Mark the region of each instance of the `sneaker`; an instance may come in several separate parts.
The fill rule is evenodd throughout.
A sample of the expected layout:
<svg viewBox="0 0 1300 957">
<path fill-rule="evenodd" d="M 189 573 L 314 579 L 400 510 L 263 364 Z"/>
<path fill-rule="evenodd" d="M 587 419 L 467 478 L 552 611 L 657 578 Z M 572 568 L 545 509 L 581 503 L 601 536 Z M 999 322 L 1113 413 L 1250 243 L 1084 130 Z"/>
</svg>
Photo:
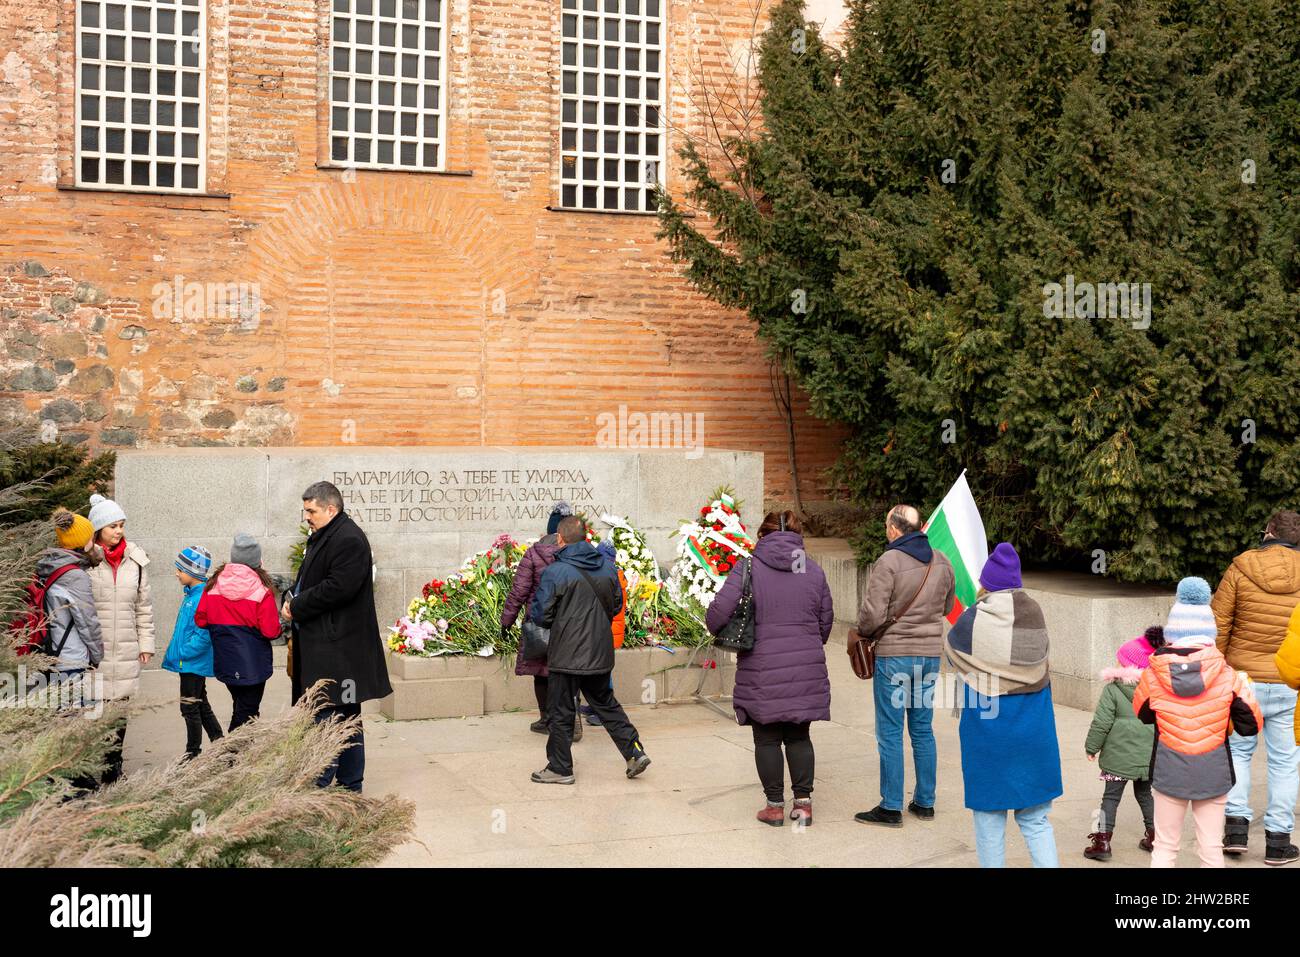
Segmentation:
<svg viewBox="0 0 1300 957">
<path fill-rule="evenodd" d="M 584 722 L 581 714 L 575 714 L 574 727 L 572 741 L 575 742 L 582 740 L 584 727 Z"/>
<path fill-rule="evenodd" d="M 1153 852 L 1155 833 L 1154 828 L 1146 828 L 1144 836 L 1138 843 L 1139 849 L 1149 852 Z"/>
<path fill-rule="evenodd" d="M 813 822 L 812 807 L 812 803 L 810 798 L 796 798 L 792 809 L 790 813 L 790 819 L 794 821 L 802 821 L 802 826 L 811 826 Z"/>
<path fill-rule="evenodd" d="M 1290 832 L 1266 832 L 1266 849 L 1265 864 L 1274 866 L 1288 864 L 1300 859 L 1300 848 L 1290 842 Z"/>
<path fill-rule="evenodd" d="M 536 733 L 545 734 L 549 734 L 548 719 L 544 715 L 529 726 L 529 730 Z"/>
<path fill-rule="evenodd" d="M 585 720 L 588 725 L 600 727 L 603 724 L 600 718 L 593 711 L 593 713 L 585 715 Z"/>
<path fill-rule="evenodd" d="M 1088 835 L 1088 839 L 1093 843 L 1083 851 L 1084 857 L 1091 860 L 1108 861 L 1112 855 L 1110 844 L 1113 832 L 1095 832 Z"/>
<path fill-rule="evenodd" d="M 636 756 L 628 759 L 626 763 L 626 775 L 629 779 L 634 778 L 639 775 L 650 765 L 651 761 L 649 757 L 643 751 Z"/>
<path fill-rule="evenodd" d="M 549 784 L 574 785 L 576 779 L 573 774 L 563 775 L 553 771 L 548 766 L 539 771 L 532 773 L 531 780 L 536 783 Z"/>
<path fill-rule="evenodd" d="M 1249 820 L 1243 817 L 1229 816 L 1225 820 L 1225 826 L 1223 842 L 1223 852 L 1227 854 L 1238 855 L 1246 853 L 1248 846 L 1248 834 Z"/>
<path fill-rule="evenodd" d="M 910 801 L 907 808 L 908 812 L 917 818 L 924 821 L 932 821 L 934 818 L 934 807 L 926 807 L 918 804 L 914 801 Z"/>
<path fill-rule="evenodd" d="M 864 823 L 899 828 L 903 827 L 901 811 L 886 809 L 878 805 L 875 809 L 859 812 L 854 815 L 855 820 Z"/>
<path fill-rule="evenodd" d="M 765 824 L 776 827 L 783 826 L 784 820 L 784 805 L 775 805 L 767 804 L 756 814 L 756 819 Z"/>
</svg>

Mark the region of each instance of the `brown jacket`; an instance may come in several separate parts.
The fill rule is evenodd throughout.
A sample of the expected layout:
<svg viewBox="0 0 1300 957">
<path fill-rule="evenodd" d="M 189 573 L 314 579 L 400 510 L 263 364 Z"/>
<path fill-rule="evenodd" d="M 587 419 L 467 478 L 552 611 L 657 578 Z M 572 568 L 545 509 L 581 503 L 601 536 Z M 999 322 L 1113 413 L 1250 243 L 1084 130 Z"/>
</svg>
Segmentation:
<svg viewBox="0 0 1300 957">
<path fill-rule="evenodd" d="M 933 567 L 923 589 L 905 615 L 891 627 L 876 647 L 877 656 L 915 656 L 937 657 L 942 653 L 944 616 L 951 610 L 955 597 L 955 574 L 947 557 L 938 551 L 932 551 Z M 900 548 L 888 548 L 872 566 L 863 603 L 858 618 L 858 631 L 864 638 L 886 621 L 889 615 L 897 615 L 917 592 L 927 571 L 922 561 Z"/>
<path fill-rule="evenodd" d="M 1211 601 L 1211 607 L 1217 622 L 1217 646 L 1233 669 L 1246 671 L 1253 680 L 1265 683 L 1282 683 L 1274 659 L 1286 635 L 1289 620 L 1300 599 L 1300 553 L 1278 541 L 1247 551 L 1237 556 L 1226 571 Z"/>
</svg>

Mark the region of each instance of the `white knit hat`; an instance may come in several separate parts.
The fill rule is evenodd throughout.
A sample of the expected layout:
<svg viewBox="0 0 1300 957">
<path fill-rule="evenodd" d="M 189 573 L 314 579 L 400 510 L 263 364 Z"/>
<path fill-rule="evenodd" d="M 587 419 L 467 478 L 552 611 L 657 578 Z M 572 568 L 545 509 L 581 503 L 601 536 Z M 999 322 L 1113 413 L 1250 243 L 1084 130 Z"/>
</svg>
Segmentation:
<svg viewBox="0 0 1300 957">
<path fill-rule="evenodd" d="M 1188 577 L 1181 580 L 1177 587 L 1175 602 L 1169 614 L 1164 630 L 1165 641 L 1170 645 L 1185 646 L 1208 646 L 1215 643 L 1217 628 L 1216 620 L 1209 605 L 1212 595 L 1208 582 L 1198 577 Z"/>
<path fill-rule="evenodd" d="M 88 516 L 95 533 L 107 526 L 126 519 L 126 515 L 122 509 L 115 501 L 108 499 L 101 495 L 95 494 L 90 497 L 91 508 Z"/>
</svg>

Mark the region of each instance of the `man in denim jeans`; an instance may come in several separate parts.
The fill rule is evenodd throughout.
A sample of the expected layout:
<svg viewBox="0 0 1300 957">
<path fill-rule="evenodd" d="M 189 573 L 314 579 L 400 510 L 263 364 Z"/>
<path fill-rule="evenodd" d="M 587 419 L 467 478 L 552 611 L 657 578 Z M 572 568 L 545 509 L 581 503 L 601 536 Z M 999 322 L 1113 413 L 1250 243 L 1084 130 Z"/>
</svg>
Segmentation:
<svg viewBox="0 0 1300 957">
<path fill-rule="evenodd" d="M 887 548 L 872 568 L 857 625 L 859 634 L 865 637 L 894 617 L 898 618 L 876 645 L 877 664 L 874 680 L 875 726 L 880 762 L 880 803 L 871 810 L 857 813 L 854 818 L 863 823 L 901 828 L 904 787 L 903 727 L 906 722 L 912 746 L 917 784 L 907 811 L 920 820 L 934 819 L 937 756 L 932 724 L 934 687 L 938 676 L 944 618 L 955 602 L 955 574 L 947 557 L 931 548 L 916 508 L 899 504 L 890 510 L 885 521 Z"/>
<path fill-rule="evenodd" d="M 1273 514 L 1264 530 L 1260 546 L 1237 555 L 1222 578 L 1211 603 L 1218 630 L 1217 645 L 1231 667 L 1250 675 L 1265 725 L 1257 738 L 1232 735 L 1229 742 L 1236 781 L 1227 798 L 1223 852 L 1239 856 L 1248 850 L 1248 830 L 1253 814 L 1250 804 L 1251 763 L 1258 740 L 1262 737 L 1267 757 L 1267 806 L 1264 816 L 1266 865 L 1284 865 L 1300 858 L 1300 850 L 1290 840 L 1300 779 L 1293 725 L 1298 692 L 1284 684 L 1273 659 L 1285 637 L 1291 613 L 1300 601 L 1300 514 L 1286 509 Z"/>
</svg>

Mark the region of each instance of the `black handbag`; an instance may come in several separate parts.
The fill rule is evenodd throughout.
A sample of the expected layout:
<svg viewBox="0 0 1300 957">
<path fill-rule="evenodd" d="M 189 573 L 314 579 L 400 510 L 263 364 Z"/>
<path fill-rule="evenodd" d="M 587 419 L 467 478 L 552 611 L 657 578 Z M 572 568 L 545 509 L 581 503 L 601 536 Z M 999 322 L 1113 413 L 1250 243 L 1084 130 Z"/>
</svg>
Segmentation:
<svg viewBox="0 0 1300 957">
<path fill-rule="evenodd" d="M 519 655 L 526 661 L 544 660 L 547 658 L 549 645 L 550 629 L 543 627 L 526 618 L 521 625 L 521 637 L 519 647 Z"/>
<path fill-rule="evenodd" d="M 713 644 L 726 649 L 747 652 L 753 649 L 755 641 L 755 622 L 751 571 L 752 559 L 747 557 L 743 561 L 741 596 L 730 619 L 714 638 Z"/>
<path fill-rule="evenodd" d="M 547 660 L 549 649 L 550 630 L 526 618 L 521 626 L 521 636 L 519 653 L 525 661 Z M 609 604 L 596 588 L 592 577 L 582 569 L 577 569 L 596 598 L 600 606 L 612 620 L 615 613 L 611 614 Z"/>
</svg>

